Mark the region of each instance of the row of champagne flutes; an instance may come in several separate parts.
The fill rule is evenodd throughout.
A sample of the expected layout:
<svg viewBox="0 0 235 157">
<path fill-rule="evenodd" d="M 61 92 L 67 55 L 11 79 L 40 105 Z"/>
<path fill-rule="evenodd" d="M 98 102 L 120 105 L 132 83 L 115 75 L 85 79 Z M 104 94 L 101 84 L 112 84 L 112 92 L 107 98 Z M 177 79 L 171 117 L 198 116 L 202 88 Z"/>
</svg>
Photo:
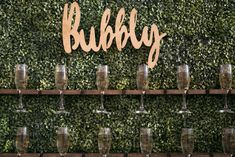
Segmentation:
<svg viewBox="0 0 235 157">
<path fill-rule="evenodd" d="M 235 113 L 228 107 L 228 103 L 227 98 L 229 92 L 232 88 L 232 65 L 230 64 L 222 64 L 224 65 L 220 65 L 220 69 L 219 78 L 220 85 L 222 89 L 226 90 L 226 92 L 224 101 L 225 101 L 223 109 L 219 110 L 220 113 Z M 178 66 L 177 73 L 177 83 L 178 89 L 183 90 L 184 90 L 183 94 L 183 98 L 182 107 L 179 113 L 192 113 L 187 109 L 186 96 L 187 92 L 189 88 L 191 78 L 190 77 L 189 66 L 187 65 L 180 65 L 182 66 Z"/>
<path fill-rule="evenodd" d="M 98 147 L 100 154 L 104 157 L 108 156 L 111 147 L 112 139 L 111 129 L 109 128 L 100 128 L 98 135 Z M 68 151 L 69 147 L 70 140 L 69 131 L 67 127 L 59 127 L 56 132 L 57 134 L 56 141 L 57 149 L 60 155 L 61 156 L 65 156 Z M 140 139 L 139 137 L 141 153 L 145 156 L 147 157 L 151 154 L 153 146 L 153 142 L 152 131 L 150 128 L 141 128 L 140 131 Z M 29 144 L 29 134 L 27 128 L 28 127 L 20 127 L 17 129 L 16 144 L 16 148 L 18 156 L 20 156 L 26 152 Z M 193 148 L 193 141 L 194 143 L 192 131 L 191 129 L 182 129 L 181 142 L 182 149 L 184 153 L 190 153 L 191 155 Z M 190 143 L 190 148 L 189 146 Z"/>
<path fill-rule="evenodd" d="M 97 70 L 96 73 L 96 85 L 101 94 L 101 104 L 99 108 L 93 111 L 96 113 L 110 114 L 104 107 L 104 91 L 108 89 L 109 83 L 109 69 L 107 65 L 99 65 Z M 60 105 L 59 109 L 56 113 L 61 114 L 59 113 L 63 113 L 67 114 L 70 112 L 65 111 L 64 104 L 64 97 L 63 92 L 67 87 L 68 83 L 68 79 L 66 67 L 65 65 L 56 65 L 55 72 L 55 83 L 56 87 L 60 92 Z M 28 81 L 28 66 L 25 64 L 17 64 L 15 70 L 15 84 L 20 96 L 18 110 L 17 108 L 17 112 L 26 112 L 26 111 L 23 106 L 22 99 L 22 94 L 21 90 L 26 88 Z M 144 108 L 144 102 L 143 96 L 145 93 L 145 91 L 148 87 L 148 69 L 147 65 L 140 65 L 137 74 L 137 85 L 138 89 L 142 89 L 143 91 L 141 97 L 141 105 L 139 109 L 136 113 L 147 113 L 147 112 Z"/>
<path fill-rule="evenodd" d="M 17 108 L 16 112 L 27 112 L 23 105 L 22 98 L 22 94 L 21 90 L 24 89 L 26 89 L 28 82 L 28 66 L 25 64 L 17 64 L 15 68 L 15 84 L 19 94 L 20 95 L 18 108 Z M 68 79 L 67 75 L 67 71 L 65 65 L 56 65 L 55 74 L 55 83 L 56 87 L 60 92 L 60 106 L 58 111 L 55 112 L 58 114 L 63 113 L 67 114 L 70 112 L 65 111 L 64 104 L 64 97 L 63 90 L 67 88 Z"/>
<path fill-rule="evenodd" d="M 104 91 L 108 89 L 109 83 L 109 69 L 107 65 L 99 65 L 96 74 L 96 85 L 101 95 L 101 104 L 99 108 L 93 111 L 96 113 L 110 114 L 104 107 Z M 184 90 L 183 95 L 182 109 L 177 113 L 186 114 L 192 113 L 187 108 L 186 98 L 187 92 L 189 88 L 190 82 L 190 74 L 188 65 L 180 65 L 177 69 L 177 85 L 179 90 Z M 65 65 L 56 65 L 55 72 L 55 83 L 56 87 L 60 92 L 60 105 L 59 110 L 55 113 L 70 113 L 65 111 L 64 104 L 64 99 L 63 90 L 67 89 L 68 81 L 67 71 Z M 219 112 L 224 113 L 224 112 L 231 113 L 235 113 L 228 107 L 227 96 L 229 91 L 232 87 L 232 64 L 225 64 L 220 66 L 220 72 L 219 77 L 221 88 L 226 90 L 225 99 L 225 103 L 224 108 Z M 148 66 L 144 64 L 138 66 L 136 82 L 137 84 L 137 88 L 142 91 L 141 97 L 140 106 L 136 113 L 145 113 L 143 114 L 150 113 L 145 110 L 144 103 L 144 96 L 145 92 L 148 88 L 149 81 L 148 76 Z M 17 64 L 15 70 L 15 81 L 16 87 L 19 92 L 20 97 L 17 112 L 26 112 L 23 106 L 22 99 L 22 94 L 21 89 L 25 89 L 27 85 L 28 75 L 28 69 L 27 65 L 23 64 Z"/>
<path fill-rule="evenodd" d="M 109 153 L 111 146 L 112 140 L 111 129 L 109 128 L 100 128 L 98 135 L 98 148 L 100 153 L 103 157 L 107 157 Z M 194 143 L 195 139 L 194 130 L 191 128 L 182 128 L 181 135 L 181 144 L 182 152 L 189 157 L 192 155 L 194 147 Z M 65 156 L 68 151 L 70 142 L 69 129 L 66 127 L 59 127 L 56 132 L 57 134 L 56 143 L 58 151 L 60 155 L 61 156 Z M 152 132 L 151 128 L 141 128 L 140 131 L 140 146 L 141 152 L 145 157 L 149 157 L 152 151 L 153 145 L 153 141 Z M 232 156 L 235 152 L 235 147 L 234 143 L 235 139 L 235 129 L 231 128 L 224 128 L 222 134 L 222 144 L 224 153 L 229 154 Z M 19 127 L 17 130 L 16 144 L 16 148 L 18 156 L 20 156 L 27 151 L 27 150 L 29 143 L 29 137 L 28 132 L 26 127 Z"/>
</svg>

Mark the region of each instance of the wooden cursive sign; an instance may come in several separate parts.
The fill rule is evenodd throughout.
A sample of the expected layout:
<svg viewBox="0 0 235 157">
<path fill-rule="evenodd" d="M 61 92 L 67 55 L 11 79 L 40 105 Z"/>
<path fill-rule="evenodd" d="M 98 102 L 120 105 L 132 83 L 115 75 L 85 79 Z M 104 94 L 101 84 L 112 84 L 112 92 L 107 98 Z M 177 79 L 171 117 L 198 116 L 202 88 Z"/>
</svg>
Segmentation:
<svg viewBox="0 0 235 157">
<path fill-rule="evenodd" d="M 95 29 L 93 25 L 90 30 L 90 34 L 89 43 L 85 42 L 85 36 L 83 28 L 78 32 L 81 17 L 79 4 L 77 2 L 73 2 L 70 7 L 70 9 L 68 12 L 68 7 L 69 7 L 68 3 L 65 4 L 64 9 L 62 25 L 62 29 L 63 41 L 64 49 L 66 53 L 70 53 L 74 50 L 80 45 L 82 49 L 86 52 L 92 51 L 98 52 L 101 48 L 106 52 L 108 48 L 110 48 L 112 44 L 113 40 L 115 40 L 117 48 L 120 52 L 124 48 L 129 38 L 132 44 L 135 49 L 139 49 L 143 44 L 148 47 L 151 47 L 149 54 L 148 61 L 148 67 L 153 68 L 157 63 L 160 50 L 160 42 L 163 37 L 166 36 L 166 33 L 159 34 L 158 27 L 154 24 L 151 25 L 151 29 L 149 33 L 149 29 L 146 25 L 143 29 L 141 39 L 138 40 L 135 33 L 135 30 L 137 18 L 137 10 L 133 8 L 130 14 L 129 29 L 123 24 L 125 16 L 125 12 L 124 7 L 120 9 L 117 15 L 115 23 L 115 28 L 114 32 L 112 28 L 109 24 L 111 13 L 110 9 L 106 9 L 103 14 L 101 21 L 100 28 L 100 34 L 99 43 L 96 43 Z M 70 38 L 72 36 L 74 39 L 74 43 L 72 46 Z M 75 17 L 75 19 L 72 18 Z"/>
</svg>

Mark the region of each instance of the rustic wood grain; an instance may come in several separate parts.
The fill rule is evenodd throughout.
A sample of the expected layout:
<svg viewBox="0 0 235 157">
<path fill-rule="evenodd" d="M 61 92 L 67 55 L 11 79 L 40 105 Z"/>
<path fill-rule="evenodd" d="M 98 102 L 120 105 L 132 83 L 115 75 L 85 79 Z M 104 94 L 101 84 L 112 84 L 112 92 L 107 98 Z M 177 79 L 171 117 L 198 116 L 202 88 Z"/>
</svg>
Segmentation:
<svg viewBox="0 0 235 157">
<path fill-rule="evenodd" d="M 45 153 L 41 155 L 43 156 L 41 157 L 60 157 L 59 153 Z M 65 157 L 82 157 L 82 154 L 80 153 L 67 153 Z"/>
<path fill-rule="evenodd" d="M 103 157 L 98 153 L 87 153 L 86 152 L 85 157 Z M 113 154 L 109 154 L 108 157 L 124 157 L 124 154 L 120 153 L 111 153 Z"/>
<path fill-rule="evenodd" d="M 208 153 L 194 153 L 193 152 L 192 157 L 210 157 L 210 154 Z M 170 157 L 185 157 L 185 154 L 179 153 L 172 153 L 171 152 Z"/>
<path fill-rule="evenodd" d="M 204 95 L 208 94 L 211 95 L 215 95 L 219 94 L 222 95 L 226 93 L 226 90 L 218 89 L 201 90 L 199 89 L 190 89 L 192 90 L 188 90 L 187 94 L 190 95 Z M 183 90 L 174 89 L 170 89 L 164 90 L 165 89 L 161 89 L 157 90 L 146 90 L 146 95 L 179 95 L 183 94 Z M 28 89 L 24 89 L 26 90 L 22 90 L 22 94 L 25 95 L 58 95 L 60 94 L 59 90 L 40 90 Z M 101 91 L 97 90 L 63 90 L 63 94 L 66 95 L 100 95 L 101 93 Z M 142 91 L 143 90 L 105 90 L 104 93 L 106 95 L 141 95 Z M 5 95 L 9 94 L 14 95 L 19 94 L 17 90 L 15 89 L 0 89 L 0 93 L 1 95 Z M 235 94 L 235 90 L 231 90 L 229 93 L 230 95 L 234 95 Z"/>
<path fill-rule="evenodd" d="M 152 157 L 167 157 L 167 154 L 165 153 L 153 153 L 149 156 Z M 144 157 L 144 155 L 140 153 L 131 153 L 127 155 L 129 156 L 127 157 Z"/>
<path fill-rule="evenodd" d="M 38 157 L 41 155 L 38 153 L 25 153 L 27 154 L 22 154 L 22 156 L 20 157 Z M 2 153 L 4 154 L 0 154 L 0 157 L 17 157 L 17 154 L 15 153 Z"/>
<path fill-rule="evenodd" d="M 229 154 L 219 153 L 215 153 L 214 152 L 213 157 L 230 157 L 230 155 Z"/>
</svg>

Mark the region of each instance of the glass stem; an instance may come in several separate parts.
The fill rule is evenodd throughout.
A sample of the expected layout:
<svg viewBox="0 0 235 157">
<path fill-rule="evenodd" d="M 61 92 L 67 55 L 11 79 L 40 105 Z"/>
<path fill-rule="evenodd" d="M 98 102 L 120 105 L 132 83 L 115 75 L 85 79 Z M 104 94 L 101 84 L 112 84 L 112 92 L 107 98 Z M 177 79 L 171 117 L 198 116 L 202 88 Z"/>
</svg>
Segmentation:
<svg viewBox="0 0 235 157">
<path fill-rule="evenodd" d="M 64 110 L 64 95 L 62 90 L 60 90 L 60 110 Z"/>
<path fill-rule="evenodd" d="M 100 109 L 103 110 L 104 110 L 104 91 L 102 91 L 101 94 L 101 104 Z"/>
<path fill-rule="evenodd" d="M 144 97 L 145 91 L 142 91 L 141 96 L 140 109 L 140 110 L 144 110 Z"/>
<path fill-rule="evenodd" d="M 183 96 L 183 100 L 182 109 L 187 109 L 186 98 L 186 92 L 188 91 L 184 91 Z"/>
<path fill-rule="evenodd" d="M 20 90 L 18 90 L 20 98 L 19 96 L 19 109 L 23 109 L 23 105 L 22 96 L 22 91 Z"/>
<path fill-rule="evenodd" d="M 227 109 L 228 109 L 228 99 L 227 101 L 228 92 L 224 95 L 225 99 L 225 104 L 224 108 Z"/>
<path fill-rule="evenodd" d="M 186 127 L 187 121 L 187 117 L 184 115 L 182 115 L 183 119 L 183 125 L 185 129 Z"/>
</svg>

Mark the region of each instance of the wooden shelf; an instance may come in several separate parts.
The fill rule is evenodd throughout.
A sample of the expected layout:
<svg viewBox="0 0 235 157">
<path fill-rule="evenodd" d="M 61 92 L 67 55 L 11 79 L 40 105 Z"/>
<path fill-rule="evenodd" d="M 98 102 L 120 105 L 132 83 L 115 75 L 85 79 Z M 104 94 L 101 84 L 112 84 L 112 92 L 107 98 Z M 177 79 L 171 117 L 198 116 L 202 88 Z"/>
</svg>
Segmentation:
<svg viewBox="0 0 235 157">
<path fill-rule="evenodd" d="M 202 90 L 198 89 L 191 89 L 193 90 L 188 90 L 188 95 L 204 95 L 208 94 L 210 95 L 225 94 L 226 92 L 226 90 L 216 89 Z M 146 90 L 146 95 L 179 95 L 183 94 L 183 90 L 169 89 L 165 90 L 161 89 L 157 90 Z M 60 94 L 59 90 L 43 90 L 25 89 L 27 90 L 22 90 L 22 94 L 27 95 L 58 95 Z M 140 95 L 142 92 L 142 90 L 107 90 L 103 93 L 105 93 L 105 95 Z M 63 91 L 65 95 L 100 95 L 100 91 L 98 90 L 65 90 Z M 0 89 L 0 94 L 5 95 L 13 94 L 18 94 L 18 91 L 15 89 Z M 231 90 L 229 94 L 235 94 L 235 90 Z"/>
</svg>

